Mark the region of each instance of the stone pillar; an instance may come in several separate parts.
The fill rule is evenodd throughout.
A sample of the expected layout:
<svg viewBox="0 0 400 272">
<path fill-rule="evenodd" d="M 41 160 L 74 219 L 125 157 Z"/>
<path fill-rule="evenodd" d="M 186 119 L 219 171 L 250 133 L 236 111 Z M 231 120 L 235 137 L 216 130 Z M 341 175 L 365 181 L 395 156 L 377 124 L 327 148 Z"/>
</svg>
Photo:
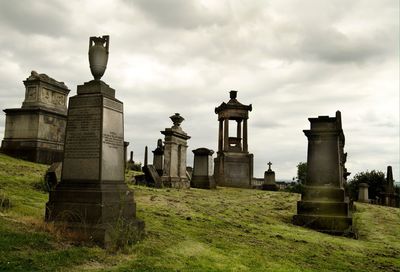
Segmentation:
<svg viewBox="0 0 400 272">
<path fill-rule="evenodd" d="M 215 151 L 205 148 L 199 148 L 192 151 L 194 154 L 194 158 L 193 171 L 191 183 L 191 187 L 198 188 L 208 189 L 212 189 L 216 188 L 216 186 L 213 175 L 212 162 L 212 155 Z"/>
<path fill-rule="evenodd" d="M 244 119 L 243 122 L 243 150 L 244 152 L 248 152 L 248 139 L 246 138 L 248 138 L 247 134 L 248 136 L 247 125 L 247 119 Z"/>
<path fill-rule="evenodd" d="M 368 189 L 369 185 L 365 183 L 360 183 L 359 186 L 358 201 L 361 202 L 369 203 L 370 202 L 368 193 Z"/>
<path fill-rule="evenodd" d="M 129 145 L 129 142 L 125 141 L 124 142 L 124 167 L 126 170 L 127 166 L 127 149 Z"/>
<path fill-rule="evenodd" d="M 303 130 L 308 139 L 307 170 L 307 179 L 302 194 L 302 198 L 297 204 L 297 215 L 294 216 L 293 221 L 296 225 L 305 226 L 323 232 L 342 235 L 352 235 L 352 215 L 349 206 L 349 201 L 345 198 L 345 194 L 343 184 L 343 177 L 341 169 L 344 168 L 343 161 L 339 154 L 343 154 L 344 141 L 344 136 L 341 124 L 341 117 L 340 112 L 337 112 L 335 117 L 323 116 L 316 118 L 309 118 L 311 125 L 311 130 Z"/>
<path fill-rule="evenodd" d="M 78 232 L 82 235 L 104 246 L 109 245 L 112 241 L 117 222 L 123 220 L 130 225 L 131 231 L 135 230 L 138 238 L 144 230 L 144 222 L 136 219 L 136 206 L 134 200 L 133 192 L 129 190 L 125 183 L 124 166 L 124 131 L 123 104 L 115 98 L 115 90 L 111 88 L 101 80 L 93 80 L 77 87 L 77 95 L 70 98 L 68 112 L 62 173 L 61 181 L 49 195 L 49 200 L 46 206 L 46 220 L 60 222 L 70 230 Z"/>
<path fill-rule="evenodd" d="M 242 120 L 237 120 L 237 137 L 239 140 L 239 145 L 240 151 L 243 151 L 242 136 L 242 129 L 241 124 Z"/>
<path fill-rule="evenodd" d="M 190 184 L 188 179 L 186 175 L 186 162 L 187 140 L 191 138 L 184 132 L 180 126 L 181 122 L 185 119 L 178 113 L 174 113 L 176 114 L 170 117 L 174 124 L 171 128 L 166 128 L 165 131 L 160 132 L 165 135 L 164 144 L 164 165 L 163 174 L 161 178 L 162 184 L 164 187 L 185 188 L 189 188 Z"/>
<path fill-rule="evenodd" d="M 144 166 L 147 166 L 148 164 L 148 148 L 149 147 L 145 146 L 144 161 Z"/>
<path fill-rule="evenodd" d="M 229 119 L 225 119 L 224 122 L 224 151 L 228 151 L 229 149 Z"/>
<path fill-rule="evenodd" d="M 223 129 L 223 120 L 219 120 L 219 124 L 218 141 L 218 151 L 222 151 L 223 149 L 223 132 L 224 134 Z"/>
</svg>

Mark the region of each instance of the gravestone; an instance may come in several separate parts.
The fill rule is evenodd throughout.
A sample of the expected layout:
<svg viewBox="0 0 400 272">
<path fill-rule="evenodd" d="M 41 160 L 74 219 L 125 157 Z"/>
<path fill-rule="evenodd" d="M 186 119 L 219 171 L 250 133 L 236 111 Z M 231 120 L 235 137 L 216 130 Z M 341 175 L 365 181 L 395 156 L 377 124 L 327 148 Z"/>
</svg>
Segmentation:
<svg viewBox="0 0 400 272">
<path fill-rule="evenodd" d="M 268 170 L 264 172 L 264 181 L 262 185 L 262 190 L 272 191 L 276 191 L 279 190 L 278 186 L 276 185 L 275 174 L 275 173 L 271 168 L 272 163 L 270 161 L 268 164 Z"/>
<path fill-rule="evenodd" d="M 191 187 L 195 188 L 212 189 L 216 189 L 215 181 L 213 176 L 212 161 L 212 155 L 215 151 L 205 148 L 199 148 L 192 151 L 194 154 L 194 160 L 192 176 L 191 181 Z"/>
<path fill-rule="evenodd" d="M 230 91 L 230 99 L 228 103 L 223 102 L 219 107 L 215 108 L 215 112 L 218 116 L 219 125 L 218 148 L 217 156 L 214 161 L 214 176 L 217 186 L 223 186 L 232 187 L 251 188 L 253 176 L 253 154 L 248 153 L 248 139 L 247 122 L 249 113 L 252 109 L 252 105 L 242 105 L 237 99 L 237 91 Z M 229 137 L 229 127 L 236 124 L 236 137 Z"/>
<path fill-rule="evenodd" d="M 190 188 L 190 183 L 186 174 L 186 163 L 187 140 L 191 138 L 187 133 L 183 131 L 180 125 L 184 119 L 178 112 L 173 115 L 169 117 L 173 121 L 173 126 L 171 128 L 167 128 L 160 132 L 165 135 L 164 144 L 164 163 L 163 174 L 161 178 L 162 184 L 164 187 L 183 188 Z"/>
<path fill-rule="evenodd" d="M 399 207 L 398 204 L 398 199 L 400 196 L 395 192 L 394 185 L 393 175 L 392 170 L 392 166 L 388 166 L 387 169 L 387 173 L 385 182 L 384 187 L 384 192 L 381 192 L 380 196 L 381 202 L 380 204 L 386 206 L 395 207 Z"/>
<path fill-rule="evenodd" d="M 311 125 L 311 130 L 303 130 L 308 139 L 307 170 L 307 176 L 302 194 L 301 199 L 297 204 L 297 214 L 293 219 L 294 224 L 308 227 L 323 232 L 340 235 L 353 235 L 352 228 L 352 216 L 349 206 L 349 202 L 345 198 L 344 185 L 347 174 L 345 166 L 346 157 L 343 151 L 345 141 L 345 137 L 342 128 L 341 114 L 338 110 L 335 117 L 323 116 L 316 118 L 309 118 Z"/>
<path fill-rule="evenodd" d="M 25 99 L 20 108 L 5 109 L 6 117 L 4 138 L 1 147 L 2 152 L 11 156 L 35 162 L 49 164 L 62 160 L 67 114 L 66 102 L 69 90 L 65 84 L 47 76 L 46 74 L 42 74 L 32 71 L 30 76 L 23 82 L 25 86 Z"/>
<path fill-rule="evenodd" d="M 106 67 L 107 62 L 109 39 L 107 35 L 101 38 L 90 37 L 89 58 L 92 73 L 95 79 L 77 87 L 77 95 L 70 98 L 69 103 L 63 164 L 61 181 L 49 195 L 49 200 L 46 206 L 46 220 L 61 223 L 69 229 L 82 235 L 103 246 L 107 246 L 120 238 L 120 225 L 129 225 L 136 236 L 140 237 L 144 229 L 144 222 L 136 219 L 136 206 L 134 199 L 133 192 L 129 190 L 124 180 L 124 156 L 123 103 L 115 98 L 115 91 L 100 79 Z M 105 63 L 98 63 L 105 58 Z"/>
<path fill-rule="evenodd" d="M 62 166 L 62 162 L 55 162 L 49 167 L 45 174 L 45 178 L 44 176 L 45 182 L 46 184 L 49 189 L 50 190 L 54 189 L 55 186 L 60 182 L 61 178 Z"/>
<path fill-rule="evenodd" d="M 159 175 L 162 176 L 163 172 L 163 166 L 164 152 L 164 148 L 162 144 L 162 139 L 158 139 L 156 148 L 153 152 L 153 165 Z"/>
<path fill-rule="evenodd" d="M 368 192 L 368 188 L 370 186 L 366 183 L 361 183 L 357 186 L 359 186 L 358 198 L 358 202 L 370 203 Z"/>
</svg>

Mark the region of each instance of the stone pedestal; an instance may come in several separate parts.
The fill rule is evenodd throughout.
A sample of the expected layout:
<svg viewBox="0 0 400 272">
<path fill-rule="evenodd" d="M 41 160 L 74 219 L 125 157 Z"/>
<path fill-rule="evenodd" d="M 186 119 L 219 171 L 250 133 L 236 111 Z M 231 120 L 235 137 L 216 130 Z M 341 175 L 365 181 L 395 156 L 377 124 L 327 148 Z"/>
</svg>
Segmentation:
<svg viewBox="0 0 400 272">
<path fill-rule="evenodd" d="M 275 173 L 271 168 L 272 163 L 268 163 L 269 167 L 269 169 L 268 170 L 264 172 L 264 181 L 262 185 L 262 190 L 274 191 L 278 191 L 279 189 L 277 185 L 276 186 Z"/>
<path fill-rule="evenodd" d="M 294 224 L 308 227 L 323 232 L 339 235 L 352 235 L 352 216 L 349 206 L 349 202 L 345 197 L 344 184 L 347 173 L 345 166 L 346 157 L 343 151 L 345 140 L 342 128 L 340 111 L 337 111 L 336 117 L 320 116 L 317 118 L 309 118 L 311 125 L 311 130 L 303 130 L 308 139 L 307 170 L 307 178 L 302 195 L 302 199 L 297 204 L 297 214 L 293 219 Z"/>
<path fill-rule="evenodd" d="M 34 71 L 31 74 L 24 82 L 25 88 L 25 98 L 21 108 L 9 109 L 3 110 L 6 114 L 5 133 L 1 148 L 3 153 L 16 157 L 35 162 L 49 164 L 62 160 L 65 132 L 67 110 L 66 105 L 66 101 L 69 91 L 66 85 L 51 78 L 44 74 L 39 74 Z"/>
<path fill-rule="evenodd" d="M 180 124 L 185 119 L 178 114 L 180 113 L 174 113 L 176 114 L 170 117 L 174 124 L 171 128 L 167 128 L 160 132 L 165 135 L 164 146 L 164 161 L 163 174 L 161 178 L 162 186 L 166 187 L 179 188 L 190 188 L 190 183 L 186 174 L 186 163 L 187 141 L 190 137 L 181 129 Z"/>
<path fill-rule="evenodd" d="M 386 180 L 384 186 L 384 192 L 381 192 L 380 196 L 381 202 L 380 204 L 386 206 L 396 207 L 400 207 L 399 204 L 399 198 L 400 196 L 395 192 L 394 185 L 393 175 L 391 166 L 387 166 L 387 171 Z"/>
<path fill-rule="evenodd" d="M 162 140 L 160 139 L 158 139 L 157 144 L 157 148 L 153 151 L 153 165 L 159 176 L 162 176 L 163 172 L 164 148 L 162 144 Z"/>
<path fill-rule="evenodd" d="M 368 193 L 368 189 L 369 185 L 365 183 L 360 183 L 359 185 L 358 198 L 358 202 L 370 203 L 368 202 L 370 202 Z"/>
<path fill-rule="evenodd" d="M 212 162 L 212 155 L 215 151 L 205 148 L 199 148 L 192 151 L 194 154 L 194 162 L 191 183 L 191 187 L 195 188 L 212 189 L 216 188 L 216 186 L 213 175 Z"/>
<path fill-rule="evenodd" d="M 247 188 L 251 188 L 253 176 L 253 155 L 248 152 L 247 122 L 249 113 L 252 109 L 252 105 L 243 105 L 236 99 L 237 95 L 237 91 L 230 91 L 230 99 L 228 103 L 223 102 L 219 107 L 215 108 L 215 113 L 218 114 L 219 127 L 218 146 L 217 156 L 214 161 L 214 177 L 218 186 L 236 187 Z M 232 124 L 236 126 L 236 137 L 229 137 L 229 126 Z"/>
<path fill-rule="evenodd" d="M 137 232 L 139 237 L 144 228 L 144 223 L 136 218 L 136 208 L 133 193 L 128 188 L 124 181 L 124 166 L 125 162 L 124 145 L 123 104 L 114 97 L 115 91 L 102 81 L 92 81 L 78 87 L 78 95 L 70 98 L 66 131 L 66 138 L 61 182 L 56 186 L 55 190 L 50 192 L 49 200 L 46 206 L 46 221 L 64 222 L 69 229 L 80 232 L 101 245 L 107 245 L 118 233 L 118 227 L 123 223 L 129 223 Z"/>
</svg>

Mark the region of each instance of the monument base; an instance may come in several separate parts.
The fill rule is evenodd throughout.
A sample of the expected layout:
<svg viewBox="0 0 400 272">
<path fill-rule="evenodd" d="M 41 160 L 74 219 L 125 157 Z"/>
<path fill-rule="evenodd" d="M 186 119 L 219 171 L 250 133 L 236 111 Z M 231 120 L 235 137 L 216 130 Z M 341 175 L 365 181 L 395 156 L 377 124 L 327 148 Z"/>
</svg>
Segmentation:
<svg viewBox="0 0 400 272">
<path fill-rule="evenodd" d="M 187 178 L 171 177 L 161 177 L 162 187 L 174 188 L 181 189 L 186 189 L 190 188 L 190 183 L 188 179 Z"/>
<path fill-rule="evenodd" d="M 271 191 L 278 191 L 279 189 L 277 185 L 275 184 L 263 184 L 261 187 L 262 190 Z"/>
<path fill-rule="evenodd" d="M 218 186 L 232 187 L 243 188 L 251 188 L 252 184 L 253 168 L 253 154 L 246 153 L 224 152 L 219 152 L 217 156 L 214 160 L 215 167 L 214 168 L 214 173 L 215 181 Z"/>
<path fill-rule="evenodd" d="M 336 235 L 355 236 L 352 227 L 352 219 L 349 202 L 345 198 L 344 189 L 321 186 L 304 186 L 302 197 L 302 200 L 297 202 L 297 215 L 293 216 L 293 224 L 306 227 L 322 232 Z"/>
<path fill-rule="evenodd" d="M 209 189 L 215 189 L 216 187 L 215 181 L 213 177 L 214 176 L 199 176 L 195 175 L 197 176 L 192 176 L 192 180 L 190 182 L 190 186 L 194 188 Z"/>
</svg>

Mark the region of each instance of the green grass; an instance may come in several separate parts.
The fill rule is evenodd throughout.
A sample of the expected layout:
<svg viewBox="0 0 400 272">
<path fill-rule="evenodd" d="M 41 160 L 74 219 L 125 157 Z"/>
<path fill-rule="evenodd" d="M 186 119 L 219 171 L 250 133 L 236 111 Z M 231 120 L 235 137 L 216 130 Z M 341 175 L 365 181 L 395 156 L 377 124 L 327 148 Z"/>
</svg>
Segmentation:
<svg viewBox="0 0 400 272">
<path fill-rule="evenodd" d="M 14 159 L 0 154 L 0 192 L 11 200 L 12 208 L 0 210 L 0 271 L 400 271 L 400 209 L 357 203 L 354 221 L 359 233 L 359 240 L 331 236 L 293 225 L 290 220 L 296 211 L 296 202 L 299 198 L 298 194 L 227 188 L 219 188 L 215 190 L 192 189 L 188 190 L 158 189 L 134 186 L 138 217 L 145 221 L 147 234 L 144 240 L 119 252 L 109 252 L 100 248 L 77 245 L 64 239 L 48 229 L 43 221 L 44 207 L 49 195 L 36 189 L 35 184 L 40 182 L 47 166 Z"/>
</svg>

